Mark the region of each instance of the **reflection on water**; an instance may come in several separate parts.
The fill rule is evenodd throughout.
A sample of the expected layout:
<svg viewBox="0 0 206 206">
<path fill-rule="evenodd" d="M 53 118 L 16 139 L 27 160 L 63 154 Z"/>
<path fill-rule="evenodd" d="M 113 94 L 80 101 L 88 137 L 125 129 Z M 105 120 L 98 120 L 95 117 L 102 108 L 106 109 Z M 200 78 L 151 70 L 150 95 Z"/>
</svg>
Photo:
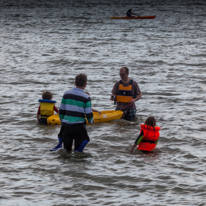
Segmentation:
<svg viewBox="0 0 206 206">
<path fill-rule="evenodd" d="M 206 61 L 205 49 L 205 5 L 204 1 L 194 2 L 183 1 L 163 2 L 157 1 L 151 2 L 119 1 L 114 3 L 107 1 L 102 2 L 89 0 L 84 2 L 76 1 L 61 1 L 21 2 L 0 2 L 1 7 L 0 48 L 1 99 L 0 136 L 1 166 L 0 180 L 1 188 L 0 201 L 2 205 L 138 205 L 205 205 L 204 199 L 205 193 L 205 149 L 206 145 L 205 136 L 205 93 L 206 89 L 205 72 Z M 83 153 L 67 152 L 63 150 L 55 152 L 48 151 L 58 143 L 57 135 L 61 126 L 44 126 L 36 124 L 36 114 L 39 100 L 43 91 L 48 90 L 54 94 L 53 99 L 57 102 L 55 106 L 59 107 L 63 93 L 74 86 L 74 76 L 80 73 L 85 73 L 88 77 L 88 84 L 86 89 L 91 95 L 93 108 L 99 110 L 112 110 L 116 107 L 109 100 L 113 84 L 119 80 L 119 69 L 123 66 L 127 66 L 130 70 L 130 77 L 139 83 L 143 96 L 136 104 L 137 108 L 137 120 L 130 122 L 123 120 L 99 124 L 87 125 L 90 141 Z M 143 153 L 135 149 L 133 154 L 128 153 L 139 132 L 140 126 L 150 114 L 157 118 L 157 125 L 161 127 L 160 138 L 156 150 L 151 153 Z M 123 16 L 129 7 L 143 15 L 156 15 L 155 20 L 110 20 L 109 16 Z"/>
</svg>

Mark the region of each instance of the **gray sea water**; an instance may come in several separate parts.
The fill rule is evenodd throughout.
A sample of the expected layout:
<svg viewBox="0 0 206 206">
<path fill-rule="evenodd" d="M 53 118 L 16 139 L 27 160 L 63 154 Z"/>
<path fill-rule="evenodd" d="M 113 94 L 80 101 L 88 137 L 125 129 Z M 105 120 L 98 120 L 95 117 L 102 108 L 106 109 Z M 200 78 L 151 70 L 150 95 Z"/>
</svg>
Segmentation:
<svg viewBox="0 0 206 206">
<path fill-rule="evenodd" d="M 204 206 L 206 198 L 206 127 L 205 123 L 206 99 L 206 75 L 205 71 L 206 63 L 206 2 L 197 0 L 167 1 L 147 0 L 131 1 L 100 1 L 96 0 L 58 1 L 28 1 L 0 1 L 0 94 L 1 98 L 0 133 L 0 205 L 9 206 L 30 206 L 39 205 L 43 206 L 90 205 L 110 205 L 121 206 L 125 205 L 158 206 L 173 205 L 184 206 Z M 88 84 L 86 89 L 91 95 L 93 108 L 100 110 L 111 110 L 115 108 L 114 104 L 109 100 L 112 88 L 115 82 L 119 80 L 119 69 L 123 66 L 127 66 L 130 70 L 130 77 L 138 82 L 143 96 L 136 104 L 137 108 L 137 120 L 132 122 L 122 120 L 106 123 L 101 123 L 87 126 L 91 141 L 82 153 L 68 153 L 63 150 L 51 153 L 49 150 L 57 144 L 57 135 L 61 126 L 41 126 L 36 123 L 36 114 L 42 92 L 48 90 L 54 93 L 53 100 L 57 101 L 56 106 L 59 107 L 62 96 L 65 91 L 74 87 L 74 77 L 80 73 L 85 73 L 88 77 Z M 135 150 L 133 154 L 128 153 L 139 132 L 140 124 L 144 122 L 149 115 L 154 115 L 157 120 L 157 125 L 161 127 L 159 142 L 155 151 L 149 154 L 145 154 Z M 129 7 L 141 16 L 156 15 L 154 20 L 111 20 L 109 16 L 124 16 Z"/>
</svg>

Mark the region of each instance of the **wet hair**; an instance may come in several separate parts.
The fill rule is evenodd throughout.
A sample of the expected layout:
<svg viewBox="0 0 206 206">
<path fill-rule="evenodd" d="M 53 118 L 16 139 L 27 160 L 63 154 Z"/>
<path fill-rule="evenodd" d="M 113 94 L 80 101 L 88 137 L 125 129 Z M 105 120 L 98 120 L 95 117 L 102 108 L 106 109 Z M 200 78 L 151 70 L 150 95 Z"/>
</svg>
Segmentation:
<svg viewBox="0 0 206 206">
<path fill-rule="evenodd" d="M 147 118 L 145 122 L 145 125 L 151 126 L 151 127 L 155 128 L 156 124 L 156 121 L 154 117 L 152 116 L 151 116 Z"/>
<path fill-rule="evenodd" d="M 87 76 L 84 74 L 81 73 L 79 74 L 75 77 L 75 82 L 76 86 L 80 87 L 84 87 L 87 82 Z"/>
<path fill-rule="evenodd" d="M 43 92 L 42 97 L 42 99 L 51 100 L 53 96 L 53 94 L 51 92 L 47 91 L 45 92 Z"/>
<path fill-rule="evenodd" d="M 129 74 L 129 69 L 127 67 L 123 67 L 120 69 L 125 69 L 126 74 Z"/>
</svg>

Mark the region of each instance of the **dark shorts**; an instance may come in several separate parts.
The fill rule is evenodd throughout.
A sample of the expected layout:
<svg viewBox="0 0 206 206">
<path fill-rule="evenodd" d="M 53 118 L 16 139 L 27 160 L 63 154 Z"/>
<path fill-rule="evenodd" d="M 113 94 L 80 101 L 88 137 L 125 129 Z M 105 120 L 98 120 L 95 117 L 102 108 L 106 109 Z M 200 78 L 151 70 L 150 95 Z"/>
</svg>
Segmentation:
<svg viewBox="0 0 206 206">
<path fill-rule="evenodd" d="M 62 124 L 60 131 L 60 133 L 58 135 L 59 138 L 62 138 L 64 146 L 64 148 L 68 151 L 72 151 L 72 145 L 74 140 L 74 150 L 76 150 L 81 145 L 84 140 L 90 141 L 88 134 L 87 135 L 86 125 L 80 124 L 72 124 L 74 125 L 63 126 Z"/>
<path fill-rule="evenodd" d="M 40 118 L 39 120 L 39 124 L 47 124 L 47 118 Z"/>
<path fill-rule="evenodd" d="M 123 119 L 131 121 L 129 120 L 135 120 L 136 118 L 136 109 L 132 110 L 123 110 L 124 114 L 123 112 Z"/>
</svg>

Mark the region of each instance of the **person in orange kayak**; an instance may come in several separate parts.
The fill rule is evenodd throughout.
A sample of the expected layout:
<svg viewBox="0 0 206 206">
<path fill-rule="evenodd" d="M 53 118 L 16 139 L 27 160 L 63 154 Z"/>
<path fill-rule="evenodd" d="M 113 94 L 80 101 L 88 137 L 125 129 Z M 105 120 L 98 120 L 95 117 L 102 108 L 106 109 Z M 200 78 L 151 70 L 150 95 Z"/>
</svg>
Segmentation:
<svg viewBox="0 0 206 206">
<path fill-rule="evenodd" d="M 116 110 L 120 110 L 124 112 L 122 118 L 126 120 L 132 120 L 136 119 L 136 107 L 135 102 L 139 100 L 142 96 L 142 94 L 138 85 L 137 82 L 132 79 L 129 78 L 129 69 L 126 67 L 122 67 L 119 74 L 121 78 L 121 80 L 115 83 L 114 87 L 113 85 L 112 94 L 110 100 L 117 102 Z"/>
<path fill-rule="evenodd" d="M 132 9 L 129 9 L 126 13 L 127 17 L 134 17 L 131 15 L 137 15 L 133 13 L 132 14 Z"/>
<path fill-rule="evenodd" d="M 54 115 L 54 110 L 57 114 L 59 112 L 55 105 L 56 101 L 54 101 L 52 100 L 53 94 L 51 92 L 47 91 L 42 93 L 42 99 L 39 99 L 40 104 L 37 112 L 37 122 L 40 124 L 47 124 L 47 118 L 52 115 Z"/>
<path fill-rule="evenodd" d="M 134 148 L 138 145 L 137 149 L 143 151 L 152 151 L 156 146 L 160 135 L 159 133 L 160 127 L 156 126 L 156 121 L 154 117 L 152 116 L 151 116 L 147 118 L 144 124 L 141 124 L 141 128 L 140 133 L 135 141 L 135 142 L 130 151 L 132 153 Z"/>
</svg>

